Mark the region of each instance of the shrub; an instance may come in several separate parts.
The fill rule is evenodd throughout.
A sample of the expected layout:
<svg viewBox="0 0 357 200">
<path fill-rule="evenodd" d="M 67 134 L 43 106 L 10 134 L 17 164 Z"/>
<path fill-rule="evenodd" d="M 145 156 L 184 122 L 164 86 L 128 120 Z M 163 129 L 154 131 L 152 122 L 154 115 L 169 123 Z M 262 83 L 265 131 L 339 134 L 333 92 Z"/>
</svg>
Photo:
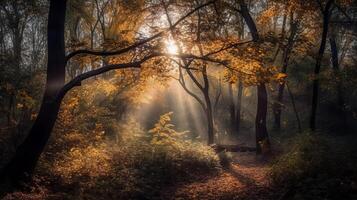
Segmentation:
<svg viewBox="0 0 357 200">
<path fill-rule="evenodd" d="M 285 199 L 353 199 L 352 195 L 357 192 L 356 186 L 357 174 L 357 160 L 355 154 L 355 147 L 351 148 L 348 146 L 349 140 L 345 138 L 341 140 L 316 133 L 305 133 L 292 138 L 288 144 L 286 152 L 277 159 L 273 164 L 270 172 L 272 182 L 275 186 L 287 191 L 290 196 Z"/>
<path fill-rule="evenodd" d="M 50 154 L 58 157 L 49 163 L 42 162 L 41 167 L 41 174 L 47 177 L 52 177 L 53 187 L 60 191 L 66 190 L 66 194 L 59 194 L 62 198 L 66 198 L 62 195 L 67 195 L 67 198 L 102 199 L 141 199 L 159 195 L 160 189 L 165 186 L 181 181 L 190 180 L 199 175 L 201 176 L 216 172 L 220 168 L 219 160 L 213 149 L 200 143 L 191 141 L 186 136 L 188 132 L 179 132 L 174 129 L 174 125 L 170 124 L 170 117 L 173 113 L 168 113 L 161 116 L 159 120 L 151 130 L 147 131 L 142 130 L 139 125 L 134 120 L 130 120 L 125 124 L 118 127 L 118 135 L 115 140 L 109 140 L 102 134 L 102 129 L 100 126 L 94 129 L 92 133 L 83 138 L 78 132 L 74 132 L 66 134 L 60 137 L 61 141 L 54 142 L 55 148 L 60 154 Z M 64 148 L 67 146 L 73 146 L 68 150 L 58 151 L 60 147 Z M 73 143 L 78 143 L 74 147 Z M 57 188 L 62 186 L 62 190 Z"/>
<path fill-rule="evenodd" d="M 271 174 L 272 180 L 276 183 L 294 183 L 299 181 L 303 177 L 307 176 L 311 176 L 317 173 L 324 172 L 326 164 L 328 164 L 328 157 L 329 147 L 328 143 L 325 138 L 319 135 L 307 133 L 305 134 L 299 135 L 291 139 L 288 143 L 287 152 L 277 159 L 274 163 L 271 170 Z"/>
</svg>

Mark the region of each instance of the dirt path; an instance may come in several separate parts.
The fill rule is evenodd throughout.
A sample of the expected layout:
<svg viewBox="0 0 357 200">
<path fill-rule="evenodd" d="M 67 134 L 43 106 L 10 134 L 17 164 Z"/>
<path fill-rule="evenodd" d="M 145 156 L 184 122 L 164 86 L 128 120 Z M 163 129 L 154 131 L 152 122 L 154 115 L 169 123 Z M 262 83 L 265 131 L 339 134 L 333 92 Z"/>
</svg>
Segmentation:
<svg viewBox="0 0 357 200">
<path fill-rule="evenodd" d="M 261 200 L 268 199 L 274 199 L 272 190 L 269 187 L 269 183 L 267 178 L 268 166 L 262 162 L 257 160 L 254 153 L 236 153 L 233 157 L 233 162 L 231 168 L 223 171 L 216 176 L 205 179 L 185 185 L 177 186 L 170 191 L 169 194 L 165 194 L 164 199 L 192 199 L 196 200 L 201 199 L 209 200 L 218 199 L 257 199 Z"/>
</svg>

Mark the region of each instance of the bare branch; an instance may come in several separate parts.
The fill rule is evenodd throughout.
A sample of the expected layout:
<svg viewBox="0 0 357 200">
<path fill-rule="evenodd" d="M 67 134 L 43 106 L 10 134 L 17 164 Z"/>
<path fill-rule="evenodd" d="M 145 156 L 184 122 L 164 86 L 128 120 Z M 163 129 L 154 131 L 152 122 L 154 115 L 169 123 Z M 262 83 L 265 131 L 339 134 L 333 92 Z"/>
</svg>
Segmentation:
<svg viewBox="0 0 357 200">
<path fill-rule="evenodd" d="M 66 57 L 66 63 L 73 57 L 77 55 L 84 54 L 94 55 L 99 56 L 108 56 L 119 55 L 125 53 L 151 41 L 152 41 L 157 38 L 160 37 L 173 28 L 174 28 L 181 22 L 189 16 L 198 10 L 215 2 L 215 0 L 213 0 L 199 6 L 194 9 L 186 14 L 178 20 L 168 29 L 158 33 L 148 38 L 131 45 L 125 48 L 114 51 L 97 51 L 82 49 L 84 50 L 79 50 L 69 53 Z"/>
<path fill-rule="evenodd" d="M 57 96 L 56 100 L 62 99 L 68 91 L 72 89 L 73 87 L 81 85 L 82 81 L 94 76 L 113 70 L 117 69 L 134 68 L 141 68 L 142 63 L 143 63 L 157 56 L 158 55 L 153 54 L 148 56 L 144 58 L 139 61 L 126 63 L 118 64 L 112 64 L 101 67 L 100 68 L 89 71 L 77 76 L 62 87 Z"/>
<path fill-rule="evenodd" d="M 216 51 L 211 52 L 204 55 L 205 57 L 208 56 L 216 54 L 229 49 L 237 47 L 241 45 L 247 44 L 253 42 L 252 40 L 246 40 L 248 41 L 243 41 L 231 44 Z"/>
<path fill-rule="evenodd" d="M 201 91 L 204 91 L 204 87 L 202 85 L 197 79 L 192 72 L 188 69 L 186 69 L 187 74 L 189 75 L 192 80 Z"/>
<path fill-rule="evenodd" d="M 207 109 L 205 103 L 195 94 L 191 91 L 190 91 L 186 85 L 185 80 L 183 75 L 181 66 L 180 65 L 179 72 L 179 82 L 185 91 L 191 96 L 195 99 L 197 100 L 197 101 L 201 106 L 204 111 Z M 191 62 L 188 62 L 188 64 L 189 66 Z M 185 67 L 187 67 L 186 65 Z"/>
</svg>

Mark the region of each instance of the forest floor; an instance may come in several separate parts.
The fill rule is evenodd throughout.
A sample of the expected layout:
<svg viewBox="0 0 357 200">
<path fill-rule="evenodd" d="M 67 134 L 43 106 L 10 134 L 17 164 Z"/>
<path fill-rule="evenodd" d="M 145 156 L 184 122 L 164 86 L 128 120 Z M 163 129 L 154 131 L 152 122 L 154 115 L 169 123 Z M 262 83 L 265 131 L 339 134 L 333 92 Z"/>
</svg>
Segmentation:
<svg viewBox="0 0 357 200">
<path fill-rule="evenodd" d="M 205 199 L 209 200 L 218 199 L 224 200 L 227 199 L 256 199 L 263 200 L 268 199 L 278 199 L 276 196 L 276 192 L 270 187 L 268 175 L 269 167 L 267 163 L 258 159 L 254 153 L 233 153 L 232 158 L 232 162 L 229 168 L 224 170 L 215 176 L 201 178 L 200 180 L 187 184 L 179 184 L 164 191 L 162 195 L 162 199 Z"/>
</svg>

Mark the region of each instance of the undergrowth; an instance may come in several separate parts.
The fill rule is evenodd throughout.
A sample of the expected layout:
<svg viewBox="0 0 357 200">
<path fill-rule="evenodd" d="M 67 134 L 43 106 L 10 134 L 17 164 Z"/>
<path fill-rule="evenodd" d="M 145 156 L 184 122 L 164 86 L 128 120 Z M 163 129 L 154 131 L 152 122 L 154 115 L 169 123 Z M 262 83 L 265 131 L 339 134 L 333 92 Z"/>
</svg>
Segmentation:
<svg viewBox="0 0 357 200">
<path fill-rule="evenodd" d="M 172 113 L 168 113 L 161 116 L 159 120 L 151 130 L 147 131 L 141 130 L 136 122 L 132 121 L 117 127 L 118 134 L 115 140 L 106 138 L 104 134 L 103 127 L 97 124 L 90 136 L 76 132 L 67 132 L 62 135 L 57 135 L 56 140 L 53 141 L 41 160 L 33 181 L 25 191 L 8 194 L 4 199 L 133 199 L 151 199 L 160 196 L 161 189 L 181 181 L 189 181 L 203 175 L 215 174 L 220 168 L 219 160 L 213 149 L 200 143 L 192 141 L 186 137 L 186 132 L 179 132 L 174 129 L 174 125 L 170 124 L 170 117 Z"/>
<path fill-rule="evenodd" d="M 283 192 L 283 199 L 356 199 L 357 195 L 357 160 L 355 143 L 356 139 L 354 137 L 350 138 L 333 138 L 326 135 L 314 133 L 305 133 L 292 138 L 284 148 L 285 152 L 273 164 L 270 172 L 271 182 Z"/>
</svg>

